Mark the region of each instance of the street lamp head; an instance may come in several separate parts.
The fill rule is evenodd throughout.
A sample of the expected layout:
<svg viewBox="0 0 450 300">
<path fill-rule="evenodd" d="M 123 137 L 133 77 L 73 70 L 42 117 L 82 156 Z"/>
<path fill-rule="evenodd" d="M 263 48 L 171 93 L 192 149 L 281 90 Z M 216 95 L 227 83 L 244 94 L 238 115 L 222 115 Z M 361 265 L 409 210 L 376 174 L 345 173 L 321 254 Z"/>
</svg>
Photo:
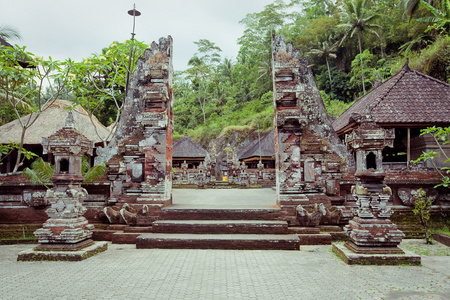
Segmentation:
<svg viewBox="0 0 450 300">
<path fill-rule="evenodd" d="M 128 11 L 128 14 L 132 16 L 140 16 L 141 14 L 139 11 L 134 8 L 133 9 Z"/>
</svg>

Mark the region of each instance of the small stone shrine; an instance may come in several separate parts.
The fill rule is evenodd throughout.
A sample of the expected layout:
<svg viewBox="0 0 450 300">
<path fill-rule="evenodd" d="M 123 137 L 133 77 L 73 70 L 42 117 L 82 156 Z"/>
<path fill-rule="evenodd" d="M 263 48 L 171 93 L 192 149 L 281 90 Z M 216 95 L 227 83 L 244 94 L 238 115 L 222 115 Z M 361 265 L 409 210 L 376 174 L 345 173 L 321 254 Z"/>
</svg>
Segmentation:
<svg viewBox="0 0 450 300">
<path fill-rule="evenodd" d="M 55 171 L 52 180 L 54 187 L 48 190 L 44 198 L 51 206 L 45 211 L 49 217 L 42 227 L 34 232 L 41 244 L 32 250 L 19 253 L 18 260 L 81 260 L 107 249 L 107 245 L 104 241 L 96 243 L 91 239 L 94 226 L 89 224 L 87 220 L 83 215 L 86 211 L 83 202 L 89 194 L 81 185 L 84 179 L 81 168 L 82 164 L 82 156 L 86 154 L 92 155 L 92 142 L 77 132 L 74 125 L 72 112 L 69 112 L 65 126 L 54 134 L 47 138 L 43 138 L 44 154 L 49 153 L 53 154 L 55 161 Z"/>
<path fill-rule="evenodd" d="M 351 133 L 346 136 L 346 141 L 350 151 L 354 151 L 356 158 L 356 173 L 357 183 L 352 188 L 353 195 L 357 202 L 354 218 L 344 228 L 349 239 L 344 245 L 334 246 L 334 251 L 348 263 L 377 264 L 420 263 L 420 257 L 405 255 L 404 251 L 398 247 L 404 235 L 389 218 L 393 212 L 387 204 L 393 192 L 384 182 L 385 175 L 382 164 L 382 150 L 386 147 L 392 147 L 395 136 L 393 130 L 380 128 L 372 119 L 368 109 L 364 116 L 353 116 L 359 120 L 360 126 Z"/>
</svg>

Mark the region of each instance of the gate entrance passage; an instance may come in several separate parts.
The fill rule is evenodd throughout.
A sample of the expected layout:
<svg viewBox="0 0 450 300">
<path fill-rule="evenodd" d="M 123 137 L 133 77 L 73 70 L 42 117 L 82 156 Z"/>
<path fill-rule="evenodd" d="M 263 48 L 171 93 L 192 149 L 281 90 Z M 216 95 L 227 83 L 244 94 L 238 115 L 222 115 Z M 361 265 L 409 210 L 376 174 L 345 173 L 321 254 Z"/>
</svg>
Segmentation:
<svg viewBox="0 0 450 300">
<path fill-rule="evenodd" d="M 173 202 L 172 206 L 176 208 L 187 208 L 191 207 L 206 208 L 231 208 L 240 209 L 263 208 L 273 208 L 277 207 L 276 198 L 276 191 L 270 188 L 263 188 L 261 189 L 182 189 L 173 189 L 172 193 L 173 197 Z"/>
</svg>

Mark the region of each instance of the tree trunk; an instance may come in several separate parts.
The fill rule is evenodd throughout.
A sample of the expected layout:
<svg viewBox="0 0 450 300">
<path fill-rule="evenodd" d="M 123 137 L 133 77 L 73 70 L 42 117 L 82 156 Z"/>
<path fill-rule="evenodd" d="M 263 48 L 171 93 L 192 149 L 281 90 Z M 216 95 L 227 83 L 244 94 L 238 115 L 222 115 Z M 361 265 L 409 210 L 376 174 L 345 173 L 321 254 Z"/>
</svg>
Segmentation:
<svg viewBox="0 0 450 300">
<path fill-rule="evenodd" d="M 358 37 L 359 47 L 360 55 L 362 55 L 362 50 L 361 39 L 361 35 L 359 31 L 358 33 Z M 366 94 L 365 85 L 365 80 L 363 72 L 362 74 L 362 82 L 363 92 L 364 96 Z M 361 69 L 363 70 L 363 66 L 362 57 L 360 56 L 361 65 Z"/>
<path fill-rule="evenodd" d="M 16 161 L 13 171 L 13 173 L 18 171 L 19 166 L 20 168 L 21 162 L 20 164 L 21 158 L 21 151 L 23 147 L 25 134 L 27 129 L 25 126 L 22 130 L 21 138 Z"/>
<path fill-rule="evenodd" d="M 327 57 L 325 57 L 326 59 L 326 61 L 328 72 L 330 83 L 330 88 L 331 86 L 332 81 L 331 74 L 329 64 Z"/>
</svg>

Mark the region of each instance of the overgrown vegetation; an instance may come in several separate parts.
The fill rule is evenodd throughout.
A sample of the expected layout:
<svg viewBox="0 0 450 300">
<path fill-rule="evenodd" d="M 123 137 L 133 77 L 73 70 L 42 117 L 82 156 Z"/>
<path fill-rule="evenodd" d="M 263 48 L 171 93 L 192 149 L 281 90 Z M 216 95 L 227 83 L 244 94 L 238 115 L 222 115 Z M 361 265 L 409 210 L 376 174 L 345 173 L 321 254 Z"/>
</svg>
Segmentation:
<svg viewBox="0 0 450 300">
<path fill-rule="evenodd" d="M 427 134 L 433 136 L 439 151 L 437 152 L 430 150 L 421 154 L 421 155 L 414 163 L 421 161 L 429 161 L 441 177 L 442 180 L 440 184 L 439 184 L 434 187 L 441 187 L 450 188 L 450 178 L 448 174 L 450 173 L 450 166 L 449 168 L 450 159 L 446 152 L 444 151 L 443 146 L 449 143 L 450 131 L 450 127 L 438 127 L 434 126 L 421 130 L 421 135 L 425 135 Z M 437 158 L 441 158 L 442 165 L 438 165 L 436 161 Z"/>
<path fill-rule="evenodd" d="M 433 197 L 429 196 L 427 198 L 426 192 L 421 187 L 414 196 L 415 205 L 413 211 L 414 214 L 418 217 L 421 224 L 424 230 L 425 236 L 425 244 L 432 244 L 433 239 L 432 238 L 432 232 L 429 226 L 429 221 L 431 216 L 431 212 Z"/>
</svg>

